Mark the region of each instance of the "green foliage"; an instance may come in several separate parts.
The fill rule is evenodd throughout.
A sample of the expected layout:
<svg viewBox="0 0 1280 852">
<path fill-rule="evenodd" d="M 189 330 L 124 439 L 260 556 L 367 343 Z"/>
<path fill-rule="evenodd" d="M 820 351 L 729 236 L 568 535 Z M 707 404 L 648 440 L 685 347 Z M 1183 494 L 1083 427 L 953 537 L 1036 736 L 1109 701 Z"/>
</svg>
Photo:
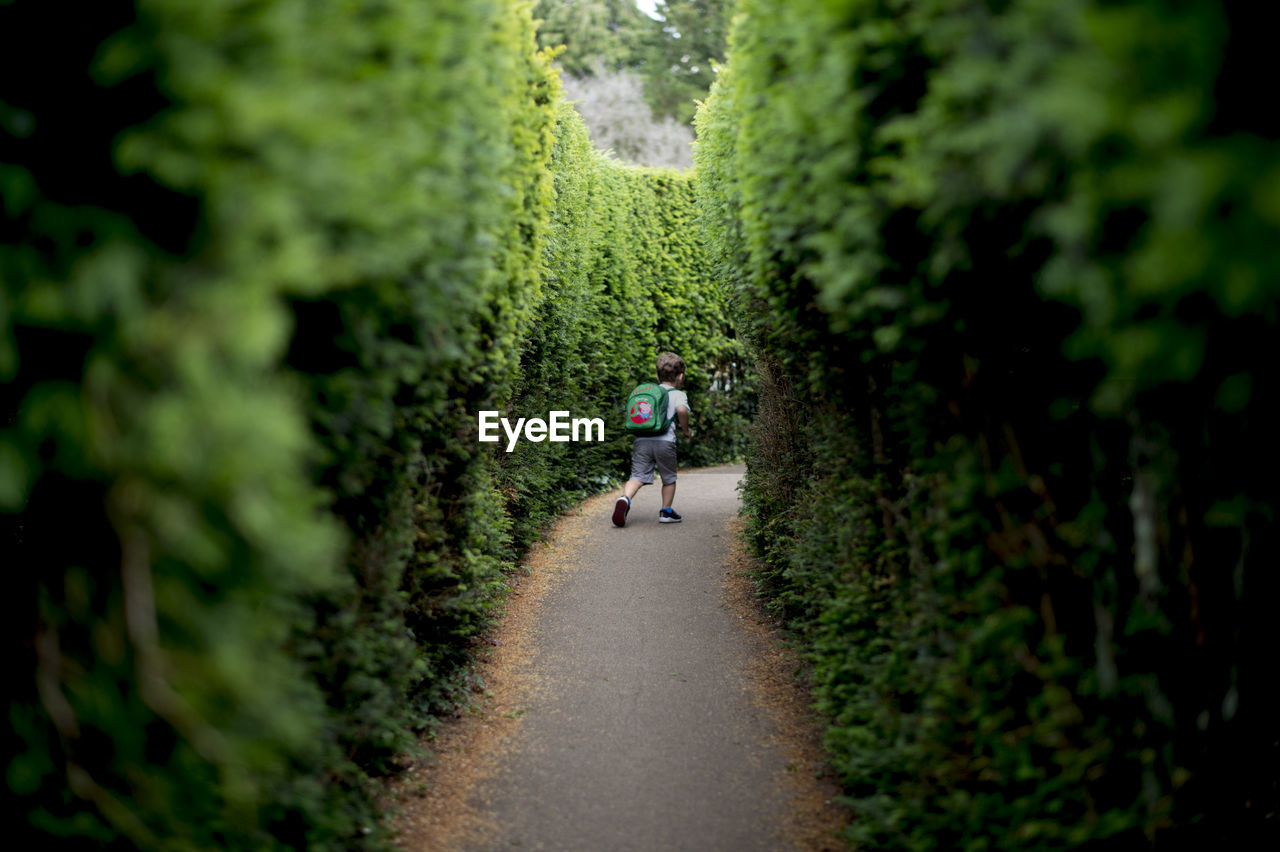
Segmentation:
<svg viewBox="0 0 1280 852">
<path fill-rule="evenodd" d="M 715 65 L 723 61 L 733 0 L 671 0 L 657 3 L 658 20 L 638 11 L 632 0 L 538 0 L 533 14 L 542 21 L 538 34 L 539 44 L 547 48 L 563 48 L 556 60 L 566 73 L 578 77 L 591 77 L 603 72 L 635 71 L 643 75 L 647 99 L 657 118 L 669 117 L 684 125 L 692 122 L 697 101 L 705 98 L 716 74 Z"/>
<path fill-rule="evenodd" d="M 587 494 L 628 474 L 632 440 L 622 432 L 626 395 L 637 383 L 655 380 L 656 354 L 668 350 L 679 352 L 687 363 L 686 387 L 696 419 L 696 440 L 681 443 L 681 466 L 705 465 L 742 456 L 755 388 L 746 373 L 742 347 L 727 322 L 723 291 L 712 281 L 696 223 L 695 196 L 689 174 L 626 165 L 593 151 L 581 118 L 566 105 L 560 111 L 552 166 L 556 204 L 547 241 L 543 295 L 526 340 L 510 417 L 545 417 L 551 400 L 578 417 L 601 418 L 607 423 L 604 443 L 519 444 L 511 455 L 496 447 L 504 490 L 511 494 L 516 541 L 527 542 L 545 520 Z"/>
<path fill-rule="evenodd" d="M 6 775 L 10 800 L 27 820 L 11 833 L 22 848 L 356 849 L 381 843 L 369 779 L 395 770 L 397 757 L 467 683 L 467 649 L 501 602 L 506 574 L 545 521 L 571 500 L 626 473 L 618 423 L 625 385 L 648 375 L 660 346 L 686 355 L 706 436 L 686 462 L 732 456 L 749 386 L 713 383 L 720 363 L 742 361 L 699 252 L 688 177 L 626 168 L 591 152 L 580 124 L 566 115 L 547 54 L 536 50 L 529 2 L 375 3 L 221 0 L 192 9 L 171 0 L 76 7 L 32 2 L 0 4 L 0 181 L 4 207 L 0 259 L 0 537 L 11 569 L 9 644 L 22 658 L 11 689 Z M 476 411 L 491 408 L 546 416 L 547 402 L 609 421 L 606 444 L 524 445 L 510 456 L 476 441 Z"/>
<path fill-rule="evenodd" d="M 633 0 L 538 0 L 534 7 L 534 17 L 540 21 L 537 34 L 538 44 L 545 48 L 563 48 L 557 60 L 566 73 L 576 76 L 592 76 L 602 70 L 615 71 L 632 67 L 636 62 L 636 48 L 651 25 L 650 19 L 638 10 Z"/>
<path fill-rule="evenodd" d="M 1278 383 L 1265 343 L 1275 334 L 1277 265 L 1266 236 L 1277 226 L 1275 117 L 1248 106 L 1244 83 L 1263 73 L 1261 23 L 1244 5 L 944 0 L 915 4 L 742 0 L 728 67 L 698 119 L 699 202 L 718 277 L 735 285 L 764 378 L 746 491 L 751 536 L 768 563 L 761 581 L 813 650 L 817 700 L 832 719 L 827 741 L 859 815 L 851 838 L 867 848 L 948 849 L 1112 845 L 1118 848 L 1256 844 L 1276 835 L 1276 703 L 1267 689 L 1277 630 L 1263 608 L 1274 597 L 1275 417 L 1263 403 Z"/>
<path fill-rule="evenodd" d="M 644 43 L 643 58 L 650 103 L 656 114 L 671 117 L 683 123 L 692 123 L 697 102 L 705 98 L 716 76 L 715 65 L 724 61 L 729 25 L 735 0 L 666 0 L 655 5 L 661 20 L 650 26 Z"/>
</svg>

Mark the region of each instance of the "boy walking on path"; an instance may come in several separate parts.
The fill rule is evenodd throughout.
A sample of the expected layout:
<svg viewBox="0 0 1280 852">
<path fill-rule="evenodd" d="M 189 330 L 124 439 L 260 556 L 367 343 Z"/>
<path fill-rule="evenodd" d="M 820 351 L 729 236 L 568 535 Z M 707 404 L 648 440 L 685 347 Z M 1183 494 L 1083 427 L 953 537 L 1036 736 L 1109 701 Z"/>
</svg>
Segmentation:
<svg viewBox="0 0 1280 852">
<path fill-rule="evenodd" d="M 623 495 L 616 501 L 611 521 L 618 527 L 624 526 L 634 496 L 643 485 L 653 484 L 655 466 L 662 479 L 662 506 L 658 519 L 660 523 L 679 523 L 683 517 L 671 509 L 676 489 L 677 466 L 676 445 L 676 432 L 677 424 L 686 439 L 690 438 L 688 397 L 682 389 L 686 365 L 681 356 L 666 351 L 658 356 L 656 367 L 659 384 L 668 389 L 668 415 L 672 423 L 664 434 L 651 437 L 637 437 L 634 444 L 631 474 L 623 489 Z"/>
</svg>

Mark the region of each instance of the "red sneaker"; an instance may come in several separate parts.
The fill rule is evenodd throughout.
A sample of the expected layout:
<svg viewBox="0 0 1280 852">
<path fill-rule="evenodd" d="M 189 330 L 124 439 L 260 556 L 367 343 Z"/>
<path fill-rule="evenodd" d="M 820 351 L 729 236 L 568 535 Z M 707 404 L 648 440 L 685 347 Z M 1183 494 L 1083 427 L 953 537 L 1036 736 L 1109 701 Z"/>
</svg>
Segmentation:
<svg viewBox="0 0 1280 852">
<path fill-rule="evenodd" d="M 620 527 L 625 527 L 626 517 L 629 512 L 630 504 L 630 500 L 623 495 L 616 501 L 612 516 L 612 521 L 615 526 Z"/>
</svg>

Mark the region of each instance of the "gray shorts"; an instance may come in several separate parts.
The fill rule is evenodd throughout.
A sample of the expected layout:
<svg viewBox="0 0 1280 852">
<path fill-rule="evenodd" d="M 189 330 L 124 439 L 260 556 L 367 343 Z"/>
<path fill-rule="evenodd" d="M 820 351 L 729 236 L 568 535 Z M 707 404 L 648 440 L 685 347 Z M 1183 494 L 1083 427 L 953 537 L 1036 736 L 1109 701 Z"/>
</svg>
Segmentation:
<svg viewBox="0 0 1280 852">
<path fill-rule="evenodd" d="M 676 482 L 677 469 L 676 442 L 652 439 L 635 439 L 630 479 L 637 480 L 645 484 L 653 484 L 655 465 L 665 485 Z"/>
</svg>

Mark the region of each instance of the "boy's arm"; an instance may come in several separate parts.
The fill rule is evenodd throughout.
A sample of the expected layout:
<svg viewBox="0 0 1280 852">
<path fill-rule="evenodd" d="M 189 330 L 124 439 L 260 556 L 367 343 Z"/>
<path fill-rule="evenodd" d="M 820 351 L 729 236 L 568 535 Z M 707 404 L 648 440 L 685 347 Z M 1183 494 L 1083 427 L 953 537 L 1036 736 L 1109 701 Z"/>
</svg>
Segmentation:
<svg viewBox="0 0 1280 852">
<path fill-rule="evenodd" d="M 685 438 L 691 438 L 691 432 L 689 426 L 689 417 L 690 413 L 688 408 L 684 405 L 677 405 L 676 412 L 676 416 L 678 424 Z"/>
</svg>

